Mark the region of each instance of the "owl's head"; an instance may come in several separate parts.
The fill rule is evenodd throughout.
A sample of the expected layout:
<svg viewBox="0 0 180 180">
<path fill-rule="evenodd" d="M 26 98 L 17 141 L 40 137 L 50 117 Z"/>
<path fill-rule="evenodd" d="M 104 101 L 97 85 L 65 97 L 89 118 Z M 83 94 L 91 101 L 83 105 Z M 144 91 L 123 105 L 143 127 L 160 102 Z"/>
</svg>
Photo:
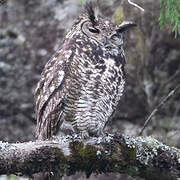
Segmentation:
<svg viewBox="0 0 180 180">
<path fill-rule="evenodd" d="M 86 15 L 80 22 L 81 31 L 84 35 L 100 44 L 106 48 L 109 49 L 120 47 L 121 47 L 123 43 L 122 34 L 126 31 L 132 27 L 136 26 L 137 25 L 133 22 L 127 21 L 122 22 L 120 25 L 116 25 L 113 23 L 108 19 L 101 16 L 96 12 L 96 8 L 94 3 L 90 2 L 88 3 L 86 3 L 85 7 L 86 11 Z"/>
</svg>

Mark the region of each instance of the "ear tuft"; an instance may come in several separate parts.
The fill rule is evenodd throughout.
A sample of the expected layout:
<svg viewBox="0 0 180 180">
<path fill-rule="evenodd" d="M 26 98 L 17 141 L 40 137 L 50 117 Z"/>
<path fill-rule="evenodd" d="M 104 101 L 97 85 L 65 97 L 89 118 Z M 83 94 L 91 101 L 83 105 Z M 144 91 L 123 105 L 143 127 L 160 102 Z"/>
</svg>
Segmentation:
<svg viewBox="0 0 180 180">
<path fill-rule="evenodd" d="M 118 27 L 116 31 L 120 33 L 124 32 L 125 31 L 130 29 L 128 28 L 136 27 L 137 26 L 136 23 L 135 23 L 131 21 L 123 21 Z"/>
<path fill-rule="evenodd" d="M 90 1 L 86 1 L 85 5 L 85 9 L 89 17 L 90 21 L 94 24 L 95 24 L 96 16 L 95 15 L 95 11 L 96 3 L 89 0 Z"/>
</svg>

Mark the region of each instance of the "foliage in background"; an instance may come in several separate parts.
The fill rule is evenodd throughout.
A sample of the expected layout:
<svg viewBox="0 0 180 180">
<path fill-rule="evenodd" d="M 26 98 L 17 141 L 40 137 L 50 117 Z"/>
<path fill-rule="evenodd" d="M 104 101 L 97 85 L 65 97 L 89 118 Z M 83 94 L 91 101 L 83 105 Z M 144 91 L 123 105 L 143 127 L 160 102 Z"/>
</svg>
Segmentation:
<svg viewBox="0 0 180 180">
<path fill-rule="evenodd" d="M 172 25 L 173 27 L 172 31 L 176 34 L 175 35 L 176 38 L 179 33 L 180 35 L 180 1 L 178 0 L 160 0 L 160 10 L 161 8 L 160 12 L 159 23 L 161 28 L 165 26 L 166 25 Z"/>
<path fill-rule="evenodd" d="M 82 5 L 84 0 L 80 0 L 80 4 Z"/>
</svg>

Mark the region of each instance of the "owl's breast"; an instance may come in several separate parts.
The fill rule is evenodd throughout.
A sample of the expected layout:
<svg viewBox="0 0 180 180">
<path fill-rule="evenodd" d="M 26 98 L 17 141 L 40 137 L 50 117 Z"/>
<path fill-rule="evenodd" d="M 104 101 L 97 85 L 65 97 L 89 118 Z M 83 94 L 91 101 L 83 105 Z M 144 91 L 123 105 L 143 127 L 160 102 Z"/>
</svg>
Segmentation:
<svg viewBox="0 0 180 180">
<path fill-rule="evenodd" d="M 102 53 L 101 57 L 95 53 L 93 55 L 92 52 L 87 50 L 87 46 L 86 48 L 80 50 L 76 50 L 75 55 L 69 67 L 69 76 L 70 80 L 68 93 L 65 99 L 65 108 L 64 112 L 65 116 L 65 122 L 70 123 L 75 131 L 76 132 L 87 131 L 91 134 L 100 134 L 100 133 L 111 116 L 116 107 L 124 88 L 124 76 L 122 68 L 122 63 L 117 66 L 116 62 L 117 60 L 110 56 L 104 53 L 102 49 L 97 51 Z"/>
</svg>

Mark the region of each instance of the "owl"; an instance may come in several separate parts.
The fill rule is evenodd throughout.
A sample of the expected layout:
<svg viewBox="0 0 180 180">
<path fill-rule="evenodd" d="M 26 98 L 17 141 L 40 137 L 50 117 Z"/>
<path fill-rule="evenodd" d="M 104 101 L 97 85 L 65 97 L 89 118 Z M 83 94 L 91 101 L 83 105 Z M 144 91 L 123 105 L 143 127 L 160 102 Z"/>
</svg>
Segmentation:
<svg viewBox="0 0 180 180">
<path fill-rule="evenodd" d="M 103 134 L 103 130 L 107 122 L 111 119 L 112 115 L 116 108 L 124 89 L 125 77 L 124 67 L 126 62 L 123 47 L 123 41 L 122 36 L 123 32 L 132 27 L 135 26 L 135 23 L 126 21 L 118 25 L 113 24 L 109 19 L 104 17 L 97 13 L 95 5 L 89 2 L 85 6 L 85 12 L 79 16 L 77 20 L 67 34 L 59 50 L 55 54 L 47 63 L 42 73 L 35 92 L 37 125 L 37 137 L 41 140 L 49 139 L 53 136 L 79 134 L 83 137 L 94 136 L 99 136 Z"/>
</svg>

